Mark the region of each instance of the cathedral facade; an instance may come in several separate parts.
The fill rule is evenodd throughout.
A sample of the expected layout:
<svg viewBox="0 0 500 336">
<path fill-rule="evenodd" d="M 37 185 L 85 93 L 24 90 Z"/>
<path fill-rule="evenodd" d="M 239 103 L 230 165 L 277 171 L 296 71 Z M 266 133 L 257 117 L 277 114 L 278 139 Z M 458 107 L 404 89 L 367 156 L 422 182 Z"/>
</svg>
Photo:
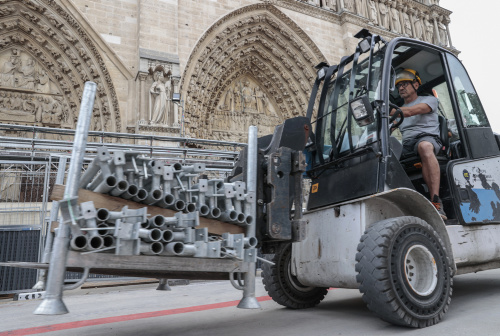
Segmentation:
<svg viewBox="0 0 500 336">
<path fill-rule="evenodd" d="M 358 41 L 354 36 L 360 29 L 365 28 L 388 39 L 400 36 L 407 36 L 440 45 L 455 52 L 448 27 L 451 12 L 439 6 L 439 0 L 210 0 L 203 1 L 184 0 L 0 0 L 0 122 L 61 128 L 74 128 L 78 119 L 78 109 L 85 81 L 95 81 L 98 87 L 91 125 L 91 130 L 174 136 L 178 135 L 219 140 L 245 141 L 248 125 L 258 125 L 260 134 L 270 133 L 276 125 L 288 118 L 305 114 L 309 96 L 315 76 L 314 66 L 323 61 L 334 64 L 344 55 L 352 53 Z"/>
</svg>

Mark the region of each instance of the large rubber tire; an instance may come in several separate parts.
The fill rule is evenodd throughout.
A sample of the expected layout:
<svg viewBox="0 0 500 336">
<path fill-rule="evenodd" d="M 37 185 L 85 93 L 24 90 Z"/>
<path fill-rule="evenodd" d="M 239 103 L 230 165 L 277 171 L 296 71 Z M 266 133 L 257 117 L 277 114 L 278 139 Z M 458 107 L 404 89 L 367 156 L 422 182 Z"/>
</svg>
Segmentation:
<svg viewBox="0 0 500 336">
<path fill-rule="evenodd" d="M 360 291 L 369 309 L 384 320 L 391 323 L 404 326 L 421 328 L 433 325 L 439 322 L 447 311 L 451 300 L 452 292 L 452 271 L 445 247 L 437 232 L 428 224 L 419 218 L 406 216 L 380 221 L 369 227 L 361 238 L 356 259 L 357 281 L 360 285 Z"/>
<path fill-rule="evenodd" d="M 267 263 L 262 263 L 262 277 L 265 288 L 271 298 L 279 304 L 294 309 L 301 309 L 314 307 L 322 301 L 328 292 L 328 288 L 303 286 L 291 272 L 291 257 L 292 245 L 289 243 L 280 245 L 275 254 L 266 257 L 276 265 L 271 265 Z"/>
</svg>

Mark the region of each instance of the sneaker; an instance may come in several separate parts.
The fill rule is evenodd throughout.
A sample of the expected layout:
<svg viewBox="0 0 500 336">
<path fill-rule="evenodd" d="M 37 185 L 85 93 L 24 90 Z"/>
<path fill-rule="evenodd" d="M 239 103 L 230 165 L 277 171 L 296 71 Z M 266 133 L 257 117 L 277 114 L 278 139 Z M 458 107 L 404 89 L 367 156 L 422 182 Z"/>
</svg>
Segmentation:
<svg viewBox="0 0 500 336">
<path fill-rule="evenodd" d="M 441 199 L 436 195 L 434 195 L 432 201 L 432 203 L 437 210 L 439 214 L 443 220 L 447 220 L 448 219 L 443 209 L 443 205 Z"/>
</svg>

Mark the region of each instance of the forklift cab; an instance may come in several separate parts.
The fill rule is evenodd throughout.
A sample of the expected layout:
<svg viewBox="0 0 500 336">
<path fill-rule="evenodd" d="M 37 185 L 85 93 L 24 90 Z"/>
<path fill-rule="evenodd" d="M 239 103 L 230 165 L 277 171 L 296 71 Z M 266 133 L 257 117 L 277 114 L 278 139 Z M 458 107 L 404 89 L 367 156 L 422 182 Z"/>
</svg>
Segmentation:
<svg viewBox="0 0 500 336">
<path fill-rule="evenodd" d="M 361 40 L 354 54 L 343 58 L 338 65 L 328 66 L 324 64 L 318 66 L 318 76 L 314 87 L 320 95 L 316 121 L 314 146 L 309 147 L 312 159 L 307 173 L 311 178 L 311 190 L 308 203 L 308 210 L 340 203 L 372 195 L 396 188 L 409 188 L 429 197 L 427 187 L 423 181 L 419 157 L 414 155 L 401 156 L 401 134 L 396 130 L 391 133 L 391 126 L 402 123 L 400 115 L 395 118 L 389 115 L 391 109 L 401 106 L 403 102 L 395 87 L 396 70 L 402 68 L 410 68 L 419 72 L 422 83 L 417 94 L 435 96 L 439 102 L 440 139 L 443 145 L 437 156 L 441 173 L 440 196 L 449 219 L 448 224 L 500 223 L 500 154 L 498 138 L 493 133 L 481 103 L 464 67 L 456 57 L 447 50 L 424 42 L 406 38 L 397 38 L 387 42 L 380 37 L 363 30 L 355 36 Z M 309 106 L 308 116 L 312 116 L 312 106 L 317 97 L 313 93 Z"/>
</svg>

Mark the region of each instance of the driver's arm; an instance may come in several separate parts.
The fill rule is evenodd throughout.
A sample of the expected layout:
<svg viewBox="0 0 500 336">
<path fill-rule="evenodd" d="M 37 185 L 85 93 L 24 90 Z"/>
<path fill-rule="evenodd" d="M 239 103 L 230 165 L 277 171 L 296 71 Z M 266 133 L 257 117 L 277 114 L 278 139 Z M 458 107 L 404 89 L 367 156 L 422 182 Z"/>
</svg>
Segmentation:
<svg viewBox="0 0 500 336">
<path fill-rule="evenodd" d="M 424 114 L 428 113 L 432 111 L 431 107 L 428 104 L 424 103 L 420 103 L 415 105 L 407 107 L 400 107 L 403 113 L 404 117 L 409 117 L 420 114 Z M 392 109 L 390 114 L 392 115 L 394 114 L 396 110 Z"/>
</svg>

